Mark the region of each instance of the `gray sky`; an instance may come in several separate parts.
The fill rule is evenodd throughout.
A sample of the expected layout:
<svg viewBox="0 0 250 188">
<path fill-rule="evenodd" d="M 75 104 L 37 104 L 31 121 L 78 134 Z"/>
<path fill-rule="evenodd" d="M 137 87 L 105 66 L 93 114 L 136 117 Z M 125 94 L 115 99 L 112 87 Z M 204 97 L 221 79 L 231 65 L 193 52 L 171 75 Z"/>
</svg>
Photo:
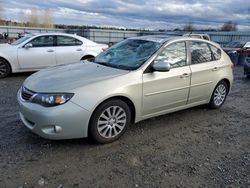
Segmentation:
<svg viewBox="0 0 250 188">
<path fill-rule="evenodd" d="M 158 29 L 172 29 L 177 27 L 181 28 L 186 23 L 191 22 L 198 28 L 219 28 L 226 21 L 230 20 L 237 23 L 240 30 L 250 30 L 250 0 L 225 0 L 221 1 L 211 0 L 140 0 L 76 0 L 72 1 L 64 0 L 1 0 L 3 9 L 3 13 L 0 14 L 5 18 L 18 21 L 25 21 L 29 15 L 32 8 L 43 9 L 49 9 L 52 11 L 54 19 L 54 23 L 61 24 L 91 25 L 106 26 L 111 26 L 133 28 Z"/>
</svg>

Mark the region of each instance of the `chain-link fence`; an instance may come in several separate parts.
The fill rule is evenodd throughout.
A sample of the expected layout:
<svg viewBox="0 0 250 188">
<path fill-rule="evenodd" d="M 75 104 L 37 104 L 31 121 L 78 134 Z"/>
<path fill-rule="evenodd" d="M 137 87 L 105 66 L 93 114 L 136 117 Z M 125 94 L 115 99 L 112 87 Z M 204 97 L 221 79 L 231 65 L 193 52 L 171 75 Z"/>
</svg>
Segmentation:
<svg viewBox="0 0 250 188">
<path fill-rule="evenodd" d="M 93 41 L 101 43 L 107 43 L 111 42 L 115 43 L 127 38 L 146 35 L 161 35 L 176 36 L 180 36 L 186 33 L 182 31 L 172 32 L 174 31 L 169 32 L 149 31 L 131 31 L 125 30 L 103 29 L 72 29 L 68 30 L 51 28 L 46 28 L 24 27 L 4 26 L 0 26 L 0 35 L 6 33 L 9 37 L 13 37 L 17 38 L 20 33 L 36 33 L 55 32 L 59 32 L 75 34 L 85 37 Z M 246 31 L 224 32 L 216 31 L 218 32 L 193 32 L 196 33 L 205 33 L 210 35 L 211 40 L 216 42 L 222 45 L 232 41 L 240 41 L 245 42 L 250 41 L 250 31 Z"/>
</svg>

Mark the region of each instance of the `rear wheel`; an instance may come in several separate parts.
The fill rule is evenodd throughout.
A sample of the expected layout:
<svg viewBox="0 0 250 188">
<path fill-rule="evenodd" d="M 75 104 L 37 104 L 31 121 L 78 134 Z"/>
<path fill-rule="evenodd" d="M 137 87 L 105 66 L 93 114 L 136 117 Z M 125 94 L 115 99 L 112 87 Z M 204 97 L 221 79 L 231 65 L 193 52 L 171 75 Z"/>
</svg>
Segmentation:
<svg viewBox="0 0 250 188">
<path fill-rule="evenodd" d="M 120 100 L 114 99 L 116 100 L 112 100 L 105 102 L 98 107 L 95 111 L 91 119 L 90 124 L 90 133 L 93 139 L 99 143 L 109 143 L 114 141 L 121 137 L 124 133 L 129 125 L 131 118 L 131 113 L 128 105 L 124 102 Z"/>
<path fill-rule="evenodd" d="M 209 103 L 209 107 L 215 109 L 217 109 L 221 107 L 225 101 L 228 93 L 229 88 L 228 87 L 228 86 L 225 81 L 220 81 L 216 86 L 214 90 L 211 98 Z"/>
<path fill-rule="evenodd" d="M 11 70 L 9 63 L 5 60 L 4 59 L 0 59 L 0 78 L 2 78 L 6 77 L 10 74 Z"/>
</svg>

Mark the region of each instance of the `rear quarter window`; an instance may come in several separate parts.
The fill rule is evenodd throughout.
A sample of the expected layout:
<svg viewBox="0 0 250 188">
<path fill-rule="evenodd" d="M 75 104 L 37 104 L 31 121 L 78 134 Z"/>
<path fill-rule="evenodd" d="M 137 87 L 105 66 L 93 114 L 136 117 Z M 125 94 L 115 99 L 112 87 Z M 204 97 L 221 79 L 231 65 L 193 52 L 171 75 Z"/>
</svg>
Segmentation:
<svg viewBox="0 0 250 188">
<path fill-rule="evenodd" d="M 219 60 L 221 57 L 221 50 L 218 48 L 212 45 L 209 45 L 212 52 L 213 58 L 215 60 Z"/>
</svg>

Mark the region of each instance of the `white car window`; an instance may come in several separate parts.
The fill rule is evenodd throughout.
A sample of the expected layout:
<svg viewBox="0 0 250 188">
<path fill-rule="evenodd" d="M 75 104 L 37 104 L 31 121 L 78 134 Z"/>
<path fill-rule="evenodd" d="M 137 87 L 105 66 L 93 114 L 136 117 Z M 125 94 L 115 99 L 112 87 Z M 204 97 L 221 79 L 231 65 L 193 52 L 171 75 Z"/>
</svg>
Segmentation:
<svg viewBox="0 0 250 188">
<path fill-rule="evenodd" d="M 49 47 L 53 46 L 54 42 L 54 37 L 52 36 L 39 36 L 29 42 L 30 43 L 32 44 L 32 47 Z"/>
<path fill-rule="evenodd" d="M 80 46 L 82 45 L 82 41 L 79 40 L 75 38 L 67 36 L 57 36 L 57 46 Z"/>
</svg>

